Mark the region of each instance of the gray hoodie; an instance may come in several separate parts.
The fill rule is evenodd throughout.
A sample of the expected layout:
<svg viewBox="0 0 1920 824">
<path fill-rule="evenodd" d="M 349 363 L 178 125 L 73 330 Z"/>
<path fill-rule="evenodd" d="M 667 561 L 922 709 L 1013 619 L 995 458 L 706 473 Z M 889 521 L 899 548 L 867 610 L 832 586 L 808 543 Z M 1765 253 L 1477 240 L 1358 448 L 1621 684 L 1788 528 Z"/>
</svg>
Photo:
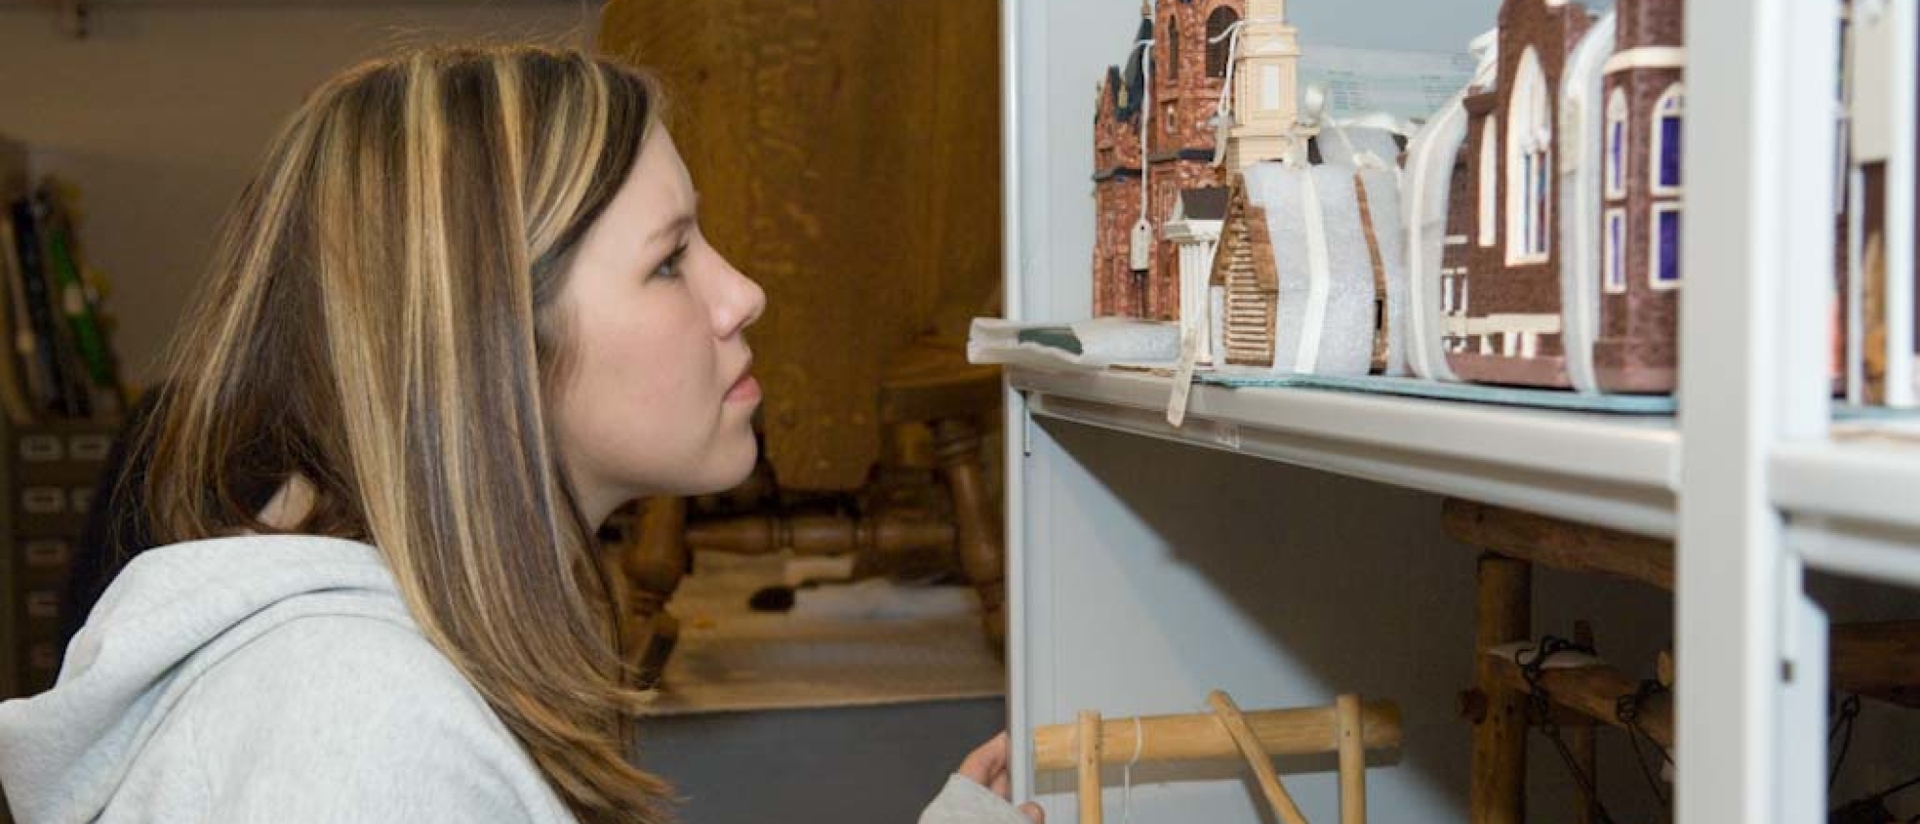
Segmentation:
<svg viewBox="0 0 1920 824">
<path fill-rule="evenodd" d="M 571 824 L 574 820 L 524 750 L 465 678 L 419 633 L 396 590 L 382 554 L 363 543 L 307 536 L 249 536 L 178 544 L 142 553 L 116 579 L 69 648 L 57 687 L 39 696 L 0 703 L 0 786 L 18 824 L 177 822 Z M 1025 821 L 1013 808 L 957 775 L 921 820 L 946 824 Z"/>
</svg>

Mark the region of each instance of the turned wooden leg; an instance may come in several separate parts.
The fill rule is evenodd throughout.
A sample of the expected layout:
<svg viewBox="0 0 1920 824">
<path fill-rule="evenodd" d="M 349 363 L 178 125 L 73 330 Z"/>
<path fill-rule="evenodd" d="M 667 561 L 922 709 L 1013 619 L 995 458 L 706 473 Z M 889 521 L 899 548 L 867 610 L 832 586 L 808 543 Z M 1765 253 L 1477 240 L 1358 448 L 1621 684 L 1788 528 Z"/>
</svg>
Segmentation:
<svg viewBox="0 0 1920 824">
<path fill-rule="evenodd" d="M 1484 698 L 1484 716 L 1478 719 L 1473 732 L 1469 820 L 1475 824 L 1523 824 L 1525 804 L 1527 697 L 1504 680 L 1485 650 L 1508 642 L 1530 638 L 1530 563 L 1490 553 L 1481 555 L 1478 562 L 1475 667 L 1477 692 Z"/>
<path fill-rule="evenodd" d="M 951 492 L 958 529 L 958 546 L 962 570 L 978 592 L 984 611 L 983 618 L 990 642 L 996 651 L 1004 649 L 1007 627 L 1005 581 L 1005 557 L 1000 524 L 983 488 L 984 467 L 980 458 L 981 436 L 976 423 L 966 418 L 949 418 L 938 421 L 935 426 L 936 451 Z"/>
<path fill-rule="evenodd" d="M 621 621 L 623 646 L 637 670 L 636 680 L 641 688 L 650 688 L 659 681 L 678 636 L 678 622 L 665 609 L 684 574 L 689 558 L 685 537 L 686 499 L 678 497 L 661 497 L 644 500 L 637 536 L 624 554 L 621 565 L 625 580 L 625 612 Z"/>
</svg>

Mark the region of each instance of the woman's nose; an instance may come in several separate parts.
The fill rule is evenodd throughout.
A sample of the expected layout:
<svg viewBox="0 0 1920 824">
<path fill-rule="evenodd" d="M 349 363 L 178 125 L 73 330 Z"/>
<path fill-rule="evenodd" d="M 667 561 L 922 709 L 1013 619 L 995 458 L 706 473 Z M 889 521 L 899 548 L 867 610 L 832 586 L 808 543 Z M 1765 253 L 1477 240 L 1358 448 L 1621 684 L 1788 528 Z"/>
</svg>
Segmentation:
<svg viewBox="0 0 1920 824">
<path fill-rule="evenodd" d="M 757 321 L 764 311 L 766 304 L 766 294 L 759 284 L 726 262 L 721 300 L 716 302 L 716 325 L 722 337 L 729 337 L 739 333 Z"/>
</svg>

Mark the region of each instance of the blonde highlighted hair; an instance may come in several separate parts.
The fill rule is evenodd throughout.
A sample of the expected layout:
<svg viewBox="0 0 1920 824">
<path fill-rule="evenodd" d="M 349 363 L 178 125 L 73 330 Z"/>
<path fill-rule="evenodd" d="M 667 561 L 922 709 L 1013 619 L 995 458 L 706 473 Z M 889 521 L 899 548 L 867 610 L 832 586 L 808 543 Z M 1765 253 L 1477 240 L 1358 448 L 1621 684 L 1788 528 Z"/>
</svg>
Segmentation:
<svg viewBox="0 0 1920 824">
<path fill-rule="evenodd" d="M 548 404 L 566 380 L 568 330 L 557 301 L 571 253 L 624 180 L 656 115 L 658 95 L 646 75 L 573 51 L 516 46 L 427 49 L 354 67 L 317 90 L 283 128 L 223 229 L 204 288 L 170 354 L 168 388 L 142 437 L 153 461 L 145 482 L 146 506 L 160 544 L 272 528 L 249 509 L 240 490 L 297 477 L 312 485 L 314 502 L 293 531 L 365 540 L 381 548 L 422 631 L 462 671 L 531 754 L 553 787 L 583 822 L 664 821 L 667 786 L 626 761 L 641 694 L 628 689 L 589 524 L 583 523 L 557 447 Z"/>
</svg>

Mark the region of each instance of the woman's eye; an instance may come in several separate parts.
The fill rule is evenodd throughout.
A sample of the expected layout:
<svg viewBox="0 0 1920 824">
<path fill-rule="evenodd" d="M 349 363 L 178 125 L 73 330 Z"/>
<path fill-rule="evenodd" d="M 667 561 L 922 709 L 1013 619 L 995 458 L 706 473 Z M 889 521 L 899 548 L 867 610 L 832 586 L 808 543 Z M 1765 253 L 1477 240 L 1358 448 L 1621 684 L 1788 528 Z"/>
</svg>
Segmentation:
<svg viewBox="0 0 1920 824">
<path fill-rule="evenodd" d="M 676 279 L 680 277 L 681 272 L 680 268 L 687 249 L 687 246 L 681 246 L 668 256 L 653 272 L 653 276 L 670 279 Z"/>
</svg>

